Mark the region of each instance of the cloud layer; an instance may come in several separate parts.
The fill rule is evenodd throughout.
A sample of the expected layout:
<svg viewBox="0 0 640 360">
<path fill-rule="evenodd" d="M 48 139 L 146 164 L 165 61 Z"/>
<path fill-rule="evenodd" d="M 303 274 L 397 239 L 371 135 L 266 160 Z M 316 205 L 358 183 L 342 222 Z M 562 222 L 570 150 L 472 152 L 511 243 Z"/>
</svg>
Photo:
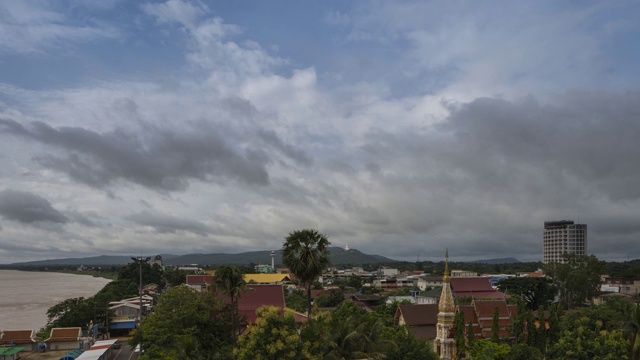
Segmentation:
<svg viewBox="0 0 640 360">
<path fill-rule="evenodd" d="M 0 75 L 0 263 L 48 257 L 104 254 L 230 252 L 280 248 L 285 234 L 297 228 L 315 227 L 336 244 L 400 259 L 439 259 L 447 247 L 455 260 L 513 256 L 522 260 L 541 260 L 542 223 L 547 220 L 572 219 L 589 225 L 589 252 L 609 260 L 640 256 L 638 214 L 640 210 L 640 167 L 636 166 L 640 147 L 640 97 L 634 60 L 640 52 L 631 38 L 637 33 L 636 6 L 624 3 L 575 8 L 546 1 L 535 7 L 509 2 L 487 6 L 419 2 L 350 4 L 326 2 L 312 9 L 255 6 L 242 12 L 232 5 L 207 6 L 200 2 L 172 0 L 162 3 L 85 5 L 73 11 L 65 6 L 25 2 L 0 8 L 0 27 L 23 34 L 21 45 L 0 35 L 0 58 L 10 70 Z M 51 32 L 51 41 L 65 43 L 62 50 L 35 36 L 48 23 L 59 29 L 83 29 L 83 37 L 65 36 L 63 30 Z M 629 50 L 621 57 L 620 43 Z M 279 21 L 265 21 L 264 13 Z"/>
</svg>

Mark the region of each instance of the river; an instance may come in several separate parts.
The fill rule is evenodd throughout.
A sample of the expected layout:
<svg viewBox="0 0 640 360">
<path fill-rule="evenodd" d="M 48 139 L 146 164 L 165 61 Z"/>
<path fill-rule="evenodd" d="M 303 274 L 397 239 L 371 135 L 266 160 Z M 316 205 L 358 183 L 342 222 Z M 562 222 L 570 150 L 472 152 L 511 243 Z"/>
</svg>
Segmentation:
<svg viewBox="0 0 640 360">
<path fill-rule="evenodd" d="M 91 297 L 112 280 L 93 276 L 46 272 L 39 272 L 4 270 L 0 270 L 0 330 L 18 330 L 33 329 L 37 331 L 47 323 L 46 311 L 52 306 L 68 298 L 81 297 Z"/>
</svg>

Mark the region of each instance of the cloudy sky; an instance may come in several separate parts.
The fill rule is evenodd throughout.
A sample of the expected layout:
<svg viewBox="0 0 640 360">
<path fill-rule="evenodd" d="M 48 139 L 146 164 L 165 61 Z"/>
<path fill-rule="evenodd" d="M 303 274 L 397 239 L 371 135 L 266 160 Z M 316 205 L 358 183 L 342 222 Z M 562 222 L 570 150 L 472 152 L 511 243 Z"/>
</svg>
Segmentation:
<svg viewBox="0 0 640 360">
<path fill-rule="evenodd" d="M 609 261 L 640 258 L 640 5 L 634 1 L 538 1 L 534 2 L 408 1 L 231 1 L 205 2 L 174 0 L 159 2 L 105 1 L 12 1 L 0 5 L 0 263 L 76 256 L 277 250 L 289 231 L 312 227 L 328 235 L 333 244 L 403 260 L 440 260 L 446 247 L 455 261 L 512 256 L 524 261 L 541 260 L 543 221 L 567 219 L 589 224 L 589 252 Z"/>
</svg>

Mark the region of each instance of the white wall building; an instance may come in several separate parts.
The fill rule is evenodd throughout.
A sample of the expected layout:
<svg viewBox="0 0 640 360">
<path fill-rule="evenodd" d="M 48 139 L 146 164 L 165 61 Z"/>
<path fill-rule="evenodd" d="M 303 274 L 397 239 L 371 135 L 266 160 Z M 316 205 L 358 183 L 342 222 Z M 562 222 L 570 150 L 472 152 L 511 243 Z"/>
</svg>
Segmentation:
<svg viewBox="0 0 640 360">
<path fill-rule="evenodd" d="M 579 256 L 585 256 L 587 253 L 587 224 L 576 224 L 572 221 L 563 220 L 559 221 L 552 221 L 544 222 L 543 249 L 543 263 L 559 262 L 563 262 L 563 256 L 565 253 L 570 254 L 575 254 Z"/>
</svg>

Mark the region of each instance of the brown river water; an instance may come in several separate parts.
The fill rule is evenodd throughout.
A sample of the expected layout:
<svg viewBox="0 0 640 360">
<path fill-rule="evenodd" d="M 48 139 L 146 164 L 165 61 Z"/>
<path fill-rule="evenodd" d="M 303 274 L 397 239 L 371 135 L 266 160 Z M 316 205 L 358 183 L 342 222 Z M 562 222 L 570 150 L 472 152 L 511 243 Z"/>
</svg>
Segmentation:
<svg viewBox="0 0 640 360">
<path fill-rule="evenodd" d="M 0 330 L 20 330 L 33 329 L 37 331 L 47 323 L 46 311 L 52 306 L 65 299 L 77 297 L 88 297 L 92 296 L 104 287 L 111 280 L 87 275 L 79 275 L 58 273 L 0 270 Z"/>
</svg>

